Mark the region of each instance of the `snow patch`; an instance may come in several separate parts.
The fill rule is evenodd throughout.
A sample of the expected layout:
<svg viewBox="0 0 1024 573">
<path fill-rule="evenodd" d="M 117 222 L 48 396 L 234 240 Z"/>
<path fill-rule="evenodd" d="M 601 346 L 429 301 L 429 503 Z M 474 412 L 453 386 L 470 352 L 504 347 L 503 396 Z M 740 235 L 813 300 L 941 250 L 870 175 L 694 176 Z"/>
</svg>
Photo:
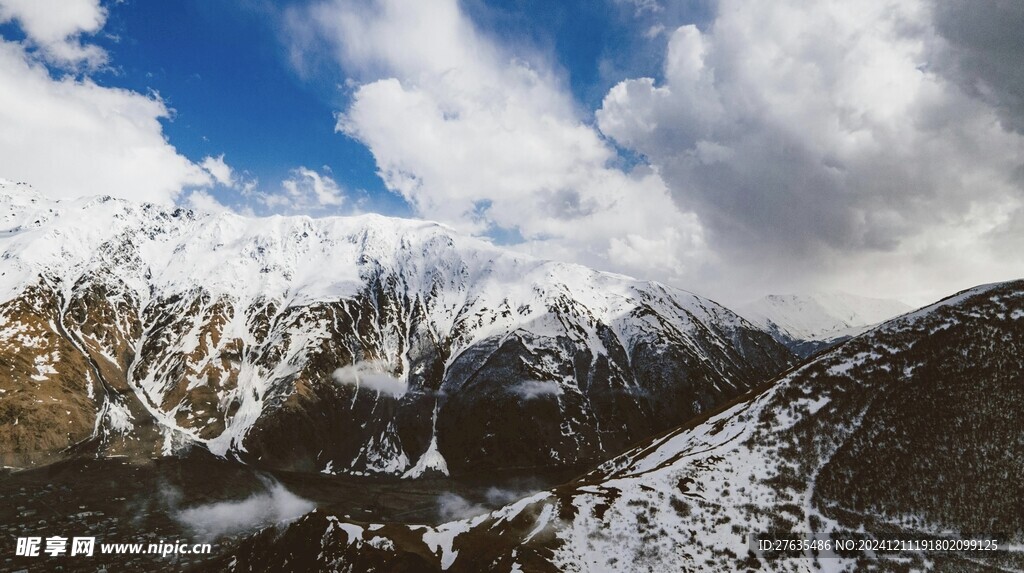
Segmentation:
<svg viewBox="0 0 1024 573">
<path fill-rule="evenodd" d="M 412 479 L 418 478 L 429 472 L 438 472 L 448 477 L 449 473 L 446 461 L 438 450 L 436 434 L 432 439 L 428 448 L 420 458 L 414 467 L 407 471 L 402 477 Z"/>
</svg>

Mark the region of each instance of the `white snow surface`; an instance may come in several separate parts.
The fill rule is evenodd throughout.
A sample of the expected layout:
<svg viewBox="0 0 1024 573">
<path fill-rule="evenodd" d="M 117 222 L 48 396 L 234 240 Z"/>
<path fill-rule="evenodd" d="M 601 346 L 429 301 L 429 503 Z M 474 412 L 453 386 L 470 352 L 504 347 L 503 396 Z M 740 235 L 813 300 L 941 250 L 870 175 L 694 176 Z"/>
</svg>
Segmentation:
<svg viewBox="0 0 1024 573">
<path fill-rule="evenodd" d="M 884 321 L 912 310 L 910 306 L 898 300 L 873 298 L 843 293 L 814 293 L 803 295 L 769 295 L 739 308 L 740 313 L 751 322 L 769 331 L 776 329 L 794 340 L 823 341 L 845 336 L 855 336 Z"/>
<path fill-rule="evenodd" d="M 103 270 L 112 271 L 145 299 L 200 289 L 238 301 L 266 298 L 295 306 L 350 297 L 364 285 L 364 271 L 376 267 L 398 268 L 408 291 L 426 296 L 440 286 L 443 299 L 435 302 L 433 318 L 439 327 L 451 326 L 457 310 L 470 303 L 479 309 L 506 306 L 521 319 L 546 314 L 544 308 L 518 308 L 563 294 L 610 322 L 643 302 L 654 302 L 694 314 L 698 319 L 741 324 L 746 322 L 727 309 L 690 293 L 656 283 L 595 271 L 579 265 L 547 261 L 503 249 L 482 240 L 461 236 L 441 223 L 368 214 L 349 217 L 246 217 L 231 213 L 204 213 L 102 197 L 55 201 L 43 197 L 29 187 L 0 180 L 0 250 L 5 261 L 0 283 L 0 303 L 12 299 L 41 274 L 69 281 Z M 494 326 L 494 330 L 505 330 L 507 323 Z M 676 312 L 682 320 L 689 321 L 683 312 Z"/>
<path fill-rule="evenodd" d="M 406 478 L 418 478 L 429 472 L 437 472 L 446 476 L 449 475 L 446 461 L 439 451 L 437 444 L 436 434 L 432 439 L 428 448 L 421 457 L 414 467 L 407 471 L 403 476 Z"/>
<path fill-rule="evenodd" d="M 484 515 L 431 527 L 415 526 L 426 530 L 422 537 L 446 568 L 458 559 L 457 538 L 481 528 L 492 530 L 521 513 L 528 506 L 542 503 L 533 526 L 521 542 L 525 545 L 543 531 L 553 532 L 560 541 L 551 563 L 561 571 L 737 571 L 736 558 L 748 555 L 748 532 L 767 532 L 779 514 L 794 520 L 794 529 L 823 535 L 848 529 L 820 512 L 813 502 L 818 470 L 813 471 L 803 483 L 781 487 L 768 481 L 795 467 L 779 452 L 789 444 L 787 433 L 798 424 L 812 423 L 829 408 L 834 394 L 863 386 L 853 367 L 888 370 L 888 357 L 898 355 L 899 349 L 876 343 L 877 352 L 854 352 L 845 347 L 834 348 L 776 381 L 771 387 L 691 428 L 684 426 L 603 464 L 568 492 L 541 492 Z M 887 333 L 930 330 L 941 319 L 936 311 L 987 292 L 996 285 L 985 285 L 951 297 L 914 313 L 887 322 L 864 336 L 880 339 Z M 827 559 L 785 559 L 761 563 L 764 571 L 858 571 L 858 562 L 832 555 Z M 838 445 L 858 428 L 863 415 L 851 410 L 847 418 L 828 418 L 847 420 L 816 442 L 800 446 L 819 449 L 818 468 L 825 465 Z M 560 503 L 570 503 L 575 509 L 570 520 L 552 519 Z M 933 535 L 938 533 L 910 519 L 891 523 Z M 794 388 L 800 389 L 798 400 L 783 397 Z"/>
<path fill-rule="evenodd" d="M 661 284 L 593 270 L 577 265 L 541 260 L 459 234 L 442 224 L 368 214 L 349 217 L 246 217 L 230 213 L 205 213 L 103 197 L 51 201 L 25 185 L 0 181 L 0 305 L 42 281 L 66 292 L 83 282 L 110 281 L 111 292 L 128 294 L 141 313 L 152 302 L 177 297 L 195 301 L 198 292 L 209 294 L 192 331 L 173 339 L 168 356 L 189 356 L 196 348 L 213 342 L 199 339 L 203 320 L 208 320 L 216 301 L 228 301 L 230 310 L 220 340 L 254 344 L 246 312 L 272 304 L 278 316 L 290 309 L 355 297 L 372 277 L 394 277 L 408 298 L 423 309 L 427 319 L 423 328 L 452 345 L 449 363 L 467 348 L 484 339 L 527 331 L 535 341 L 563 336 L 605 353 L 597 328 L 598 321 L 609 327 L 627 349 L 641 340 L 662 344 L 649 312 L 652 308 L 682 339 L 701 339 L 726 348 L 735 329 L 757 329 L 744 319 L 712 301 Z M 127 374 L 130 383 L 156 420 L 174 435 L 205 443 L 216 455 L 242 448 L 242 440 L 281 388 L 279 383 L 302 369 L 310 349 L 329 336 L 328 325 L 314 321 L 289 331 L 286 354 L 270 370 L 244 360 L 239 366 L 237 387 L 217 392 L 222 404 L 237 404 L 221 435 L 201 440 L 199 432 L 176 422 L 179 404 L 168 407 L 164 401 L 172 385 L 170 361 L 154 364 L 142 375 L 132 366 Z M 403 383 L 408 375 L 407 344 L 382 333 L 388 363 L 399 365 L 389 374 Z M 583 319 L 577 324 L 565 324 L 551 309 L 572 306 Z M 216 347 L 189 365 L 197 372 L 212 363 L 222 349 Z M 444 472 L 444 458 L 424 455 L 416 466 Z M 399 452 L 391 471 L 405 471 L 409 462 Z M 189 381 L 189 389 L 207 382 L 198 378 Z"/>
</svg>

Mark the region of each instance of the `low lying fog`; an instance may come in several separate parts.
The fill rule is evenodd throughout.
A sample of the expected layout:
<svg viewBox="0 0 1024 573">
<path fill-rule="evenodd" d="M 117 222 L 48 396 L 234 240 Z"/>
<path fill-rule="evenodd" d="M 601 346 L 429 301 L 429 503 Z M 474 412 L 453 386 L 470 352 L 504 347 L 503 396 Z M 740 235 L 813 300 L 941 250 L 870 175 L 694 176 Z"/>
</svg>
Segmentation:
<svg viewBox="0 0 1024 573">
<path fill-rule="evenodd" d="M 197 535 L 214 538 L 224 535 L 230 535 L 261 527 L 294 520 L 315 509 L 315 504 L 308 500 L 298 497 L 272 478 L 261 477 L 265 490 L 257 492 L 242 500 L 225 501 L 180 509 L 171 514 L 177 521 L 193 530 Z"/>
</svg>

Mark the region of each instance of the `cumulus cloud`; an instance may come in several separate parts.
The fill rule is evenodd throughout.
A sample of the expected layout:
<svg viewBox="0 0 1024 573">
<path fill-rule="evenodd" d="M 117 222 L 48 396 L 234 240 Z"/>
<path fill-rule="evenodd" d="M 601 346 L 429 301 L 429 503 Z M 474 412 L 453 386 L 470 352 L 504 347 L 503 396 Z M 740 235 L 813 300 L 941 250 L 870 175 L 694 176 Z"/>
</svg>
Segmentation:
<svg viewBox="0 0 1024 573">
<path fill-rule="evenodd" d="M 400 397 L 408 391 L 407 383 L 388 374 L 384 364 L 377 362 L 369 361 L 338 368 L 333 373 L 334 380 L 340 384 L 349 385 L 394 397 Z"/>
<path fill-rule="evenodd" d="M 599 267 L 669 278 L 702 264 L 704 254 L 703 229 L 695 216 L 674 204 L 658 172 L 645 168 L 629 171 L 618 168 L 616 150 L 588 123 L 561 79 L 542 58 L 510 50 L 480 33 L 454 0 L 425 3 L 384 0 L 369 2 L 325 1 L 288 14 L 298 49 L 326 40 L 336 61 L 352 74 L 352 102 L 338 115 L 337 130 L 364 143 L 373 154 L 385 185 L 405 198 L 418 214 L 475 234 L 514 231 L 526 241 L 517 247 L 547 257 L 573 260 Z M 638 251 L 612 245 L 612 237 L 636 236 L 632 244 L 663 243 L 674 255 L 653 260 L 637 257 Z"/>
<path fill-rule="evenodd" d="M 232 187 L 235 183 L 235 179 L 233 170 L 225 161 L 224 156 L 226 155 L 222 154 L 216 157 L 206 156 L 199 165 L 219 184 L 226 187 Z"/>
<path fill-rule="evenodd" d="M 1009 278 L 1024 272 L 1024 219 L 1024 140 L 1020 133 L 1022 78 L 1018 62 L 1020 3 L 923 0 L 876 0 L 854 10 L 841 0 L 819 2 L 735 0 L 699 3 L 710 11 L 706 26 L 677 26 L 675 7 L 657 2 L 618 0 L 642 19 L 652 47 L 664 41 L 663 70 L 657 78 L 627 78 L 608 90 L 592 126 L 556 69 L 542 57 L 484 35 L 451 0 L 428 4 L 386 0 L 324 0 L 287 12 L 296 55 L 326 43 L 334 60 L 349 74 L 350 102 L 338 114 L 336 130 L 367 145 L 388 188 L 402 195 L 418 214 L 479 235 L 522 236 L 517 248 L 544 256 L 666 281 L 735 303 L 770 291 L 844 290 L 921 302 L 976 283 Z M 642 160 L 640 166 L 626 169 L 610 139 Z"/>
<path fill-rule="evenodd" d="M 1012 109 L 1013 97 L 980 97 L 934 66 L 958 49 L 936 30 L 934 4 L 925 0 L 879 0 L 850 10 L 847 2 L 721 0 L 713 24 L 703 32 L 692 25 L 676 28 L 667 41 L 663 77 L 628 79 L 611 88 L 596 115 L 600 129 L 619 144 L 641 154 L 665 178 L 677 203 L 698 213 L 711 249 L 724 261 L 720 276 L 695 277 L 716 292 L 738 292 L 753 282 L 762 288 L 843 287 L 868 293 L 929 298 L 972 283 L 998 279 L 1024 271 L 1024 260 L 996 256 L 992 237 L 1021 214 L 1024 140 L 1001 120 L 993 101 Z M 940 23 L 948 10 L 1006 11 L 1009 3 L 954 3 L 937 11 Z M 991 80 L 1011 92 L 1011 80 Z M 962 42 L 982 42 L 979 32 Z"/>
<path fill-rule="evenodd" d="M 290 177 L 282 181 L 282 193 L 251 192 L 254 187 L 242 192 L 247 195 L 253 194 L 259 202 L 272 211 L 279 213 L 309 213 L 322 212 L 329 209 L 336 210 L 346 203 L 346 195 L 340 185 L 331 177 L 303 166 L 292 170 Z"/>
<path fill-rule="evenodd" d="M 338 206 L 342 204 L 344 199 L 340 186 L 329 176 L 323 175 L 304 167 L 300 167 L 294 171 L 294 177 L 285 181 L 283 185 L 290 195 L 295 198 L 304 197 L 309 197 L 317 204 L 321 206 Z"/>
<path fill-rule="evenodd" d="M 31 44 L 41 50 L 43 56 L 51 61 L 62 65 L 96 67 L 106 62 L 108 55 L 98 46 L 81 43 L 81 34 L 93 34 L 100 30 L 105 22 L 107 15 L 99 0 L 0 0 L 0 22 L 17 21 Z"/>
<path fill-rule="evenodd" d="M 177 152 L 164 136 L 161 121 L 171 117 L 171 112 L 157 94 L 145 95 L 129 90 L 99 86 L 90 79 L 61 74 L 47 66 L 97 65 L 107 57 L 98 47 L 81 44 L 80 34 L 99 31 L 107 15 L 96 0 L 0 0 L 0 21 L 14 20 L 26 32 L 28 46 L 36 46 L 45 58 L 37 58 L 25 44 L 0 39 L 0 149 L 0 177 L 29 182 L 42 193 L 56 198 L 103 194 L 164 203 L 174 200 L 183 188 L 207 186 L 212 182 L 210 174 Z"/>
<path fill-rule="evenodd" d="M 107 194 L 152 201 L 170 202 L 185 186 L 209 185 L 209 175 L 180 154 L 165 139 L 160 122 L 171 114 L 161 99 L 124 89 L 101 87 L 87 78 L 79 80 L 69 76 L 54 80 L 44 65 L 32 61 L 21 46 L 12 42 L 0 41 L 0 151 L 0 174 L 9 179 L 29 182 L 46 195 L 60 197 Z"/>
</svg>

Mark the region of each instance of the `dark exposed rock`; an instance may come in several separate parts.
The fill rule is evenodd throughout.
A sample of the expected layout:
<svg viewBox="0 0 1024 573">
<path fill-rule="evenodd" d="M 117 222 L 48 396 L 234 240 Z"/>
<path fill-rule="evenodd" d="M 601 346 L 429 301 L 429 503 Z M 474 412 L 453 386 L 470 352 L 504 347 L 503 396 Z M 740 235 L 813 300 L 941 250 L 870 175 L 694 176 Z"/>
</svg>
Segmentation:
<svg viewBox="0 0 1024 573">
<path fill-rule="evenodd" d="M 791 365 L 794 357 L 768 335 L 712 301 L 664 286 L 510 253 L 430 223 L 369 216 L 346 219 L 277 218 L 259 221 L 233 216 L 173 212 L 114 199 L 45 203 L 0 197 L 11 204 L 14 234 L 5 239 L 5 273 L 25 278 L 0 306 L 0 368 L 8 394 L 0 395 L 0 452 L 21 455 L 52 453 L 76 444 L 77 451 L 155 455 L 193 446 L 270 468 L 351 473 L 459 472 L 539 465 L 569 466 L 606 457 L 733 398 Z M 70 413 L 55 417 L 51 397 Z M 28 227 L 16 224 L 20 217 L 40 222 Z"/>
</svg>

